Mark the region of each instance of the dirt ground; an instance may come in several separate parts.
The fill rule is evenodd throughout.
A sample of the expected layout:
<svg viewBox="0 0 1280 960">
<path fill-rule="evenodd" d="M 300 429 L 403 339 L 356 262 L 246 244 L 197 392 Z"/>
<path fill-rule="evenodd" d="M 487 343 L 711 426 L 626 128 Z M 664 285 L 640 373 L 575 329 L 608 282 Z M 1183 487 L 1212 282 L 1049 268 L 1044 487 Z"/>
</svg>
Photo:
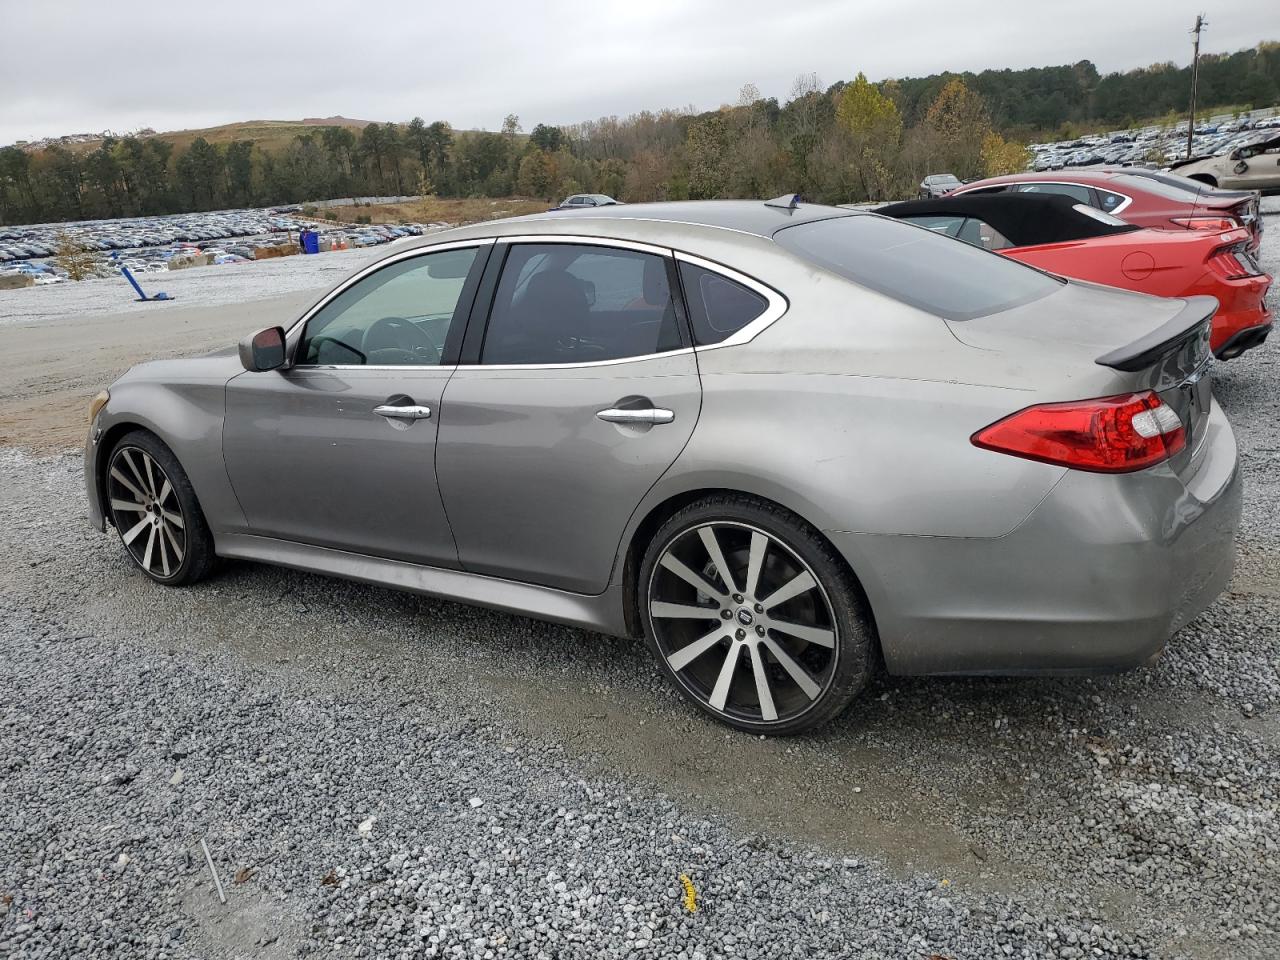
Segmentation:
<svg viewBox="0 0 1280 960">
<path fill-rule="evenodd" d="M 193 306 L 162 305 L 157 312 L 140 311 L 65 319 L 55 323 L 14 324 L 0 327 L 0 445 L 23 447 L 36 452 L 51 452 L 83 444 L 86 435 L 88 406 L 93 397 L 136 363 L 144 360 L 194 355 L 234 343 L 245 334 L 277 323 L 286 324 L 296 318 L 322 291 L 316 290 L 243 303 L 232 310 L 223 305 Z"/>
</svg>

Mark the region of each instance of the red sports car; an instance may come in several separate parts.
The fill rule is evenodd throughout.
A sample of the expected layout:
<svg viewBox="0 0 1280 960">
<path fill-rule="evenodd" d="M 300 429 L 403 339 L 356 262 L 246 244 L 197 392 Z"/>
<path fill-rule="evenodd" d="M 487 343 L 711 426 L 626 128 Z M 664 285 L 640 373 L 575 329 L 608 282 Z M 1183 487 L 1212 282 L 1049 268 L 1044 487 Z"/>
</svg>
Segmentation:
<svg viewBox="0 0 1280 960">
<path fill-rule="evenodd" d="M 1261 270 L 1250 249 L 1248 230 L 1240 227 L 1212 230 L 1177 231 L 1141 228 L 1060 194 L 972 194 L 906 202 L 879 208 L 878 213 L 907 221 L 1013 258 L 1054 274 L 1158 296 L 1181 297 L 1211 294 L 1220 304 L 1212 322 L 1211 347 L 1219 359 L 1228 360 L 1265 341 L 1273 322 L 1264 300 L 1272 278 Z"/>
<path fill-rule="evenodd" d="M 1259 194 L 1255 191 L 1221 190 L 1179 175 L 1140 167 L 1128 167 L 1075 171 L 1061 170 L 1042 173 L 1025 173 L 985 179 L 964 185 L 949 195 L 955 197 L 978 194 L 1016 192 L 1065 195 L 1138 226 L 1176 230 L 1195 229 L 1222 230 L 1238 226 L 1250 230 L 1250 250 L 1256 255 L 1260 246 L 1263 222 L 1260 212 Z"/>
</svg>

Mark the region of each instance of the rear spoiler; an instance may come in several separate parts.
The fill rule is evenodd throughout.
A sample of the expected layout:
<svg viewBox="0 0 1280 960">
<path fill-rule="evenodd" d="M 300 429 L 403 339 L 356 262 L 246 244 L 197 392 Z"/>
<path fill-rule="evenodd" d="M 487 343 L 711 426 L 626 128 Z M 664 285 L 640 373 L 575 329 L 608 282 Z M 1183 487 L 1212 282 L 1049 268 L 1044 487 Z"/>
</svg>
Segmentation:
<svg viewBox="0 0 1280 960">
<path fill-rule="evenodd" d="M 1136 340 L 1097 358 L 1096 363 L 1126 372 L 1135 372 L 1153 365 L 1160 357 L 1201 336 L 1207 341 L 1209 323 L 1219 306 L 1217 299 L 1211 296 L 1194 296 L 1186 299 L 1184 306 L 1171 318 L 1159 327 Z"/>
</svg>

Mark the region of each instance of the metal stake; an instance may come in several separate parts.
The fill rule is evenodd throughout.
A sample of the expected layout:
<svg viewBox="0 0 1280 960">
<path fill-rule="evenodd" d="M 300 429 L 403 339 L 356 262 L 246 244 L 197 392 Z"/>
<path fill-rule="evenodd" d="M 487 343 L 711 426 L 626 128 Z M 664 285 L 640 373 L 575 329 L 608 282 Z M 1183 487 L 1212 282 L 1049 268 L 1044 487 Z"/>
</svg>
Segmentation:
<svg viewBox="0 0 1280 960">
<path fill-rule="evenodd" d="M 221 903 L 225 905 L 227 901 L 223 888 L 217 873 L 208 847 L 204 839 L 201 838 L 200 843 L 209 869 L 214 881 L 219 898 Z"/>
</svg>

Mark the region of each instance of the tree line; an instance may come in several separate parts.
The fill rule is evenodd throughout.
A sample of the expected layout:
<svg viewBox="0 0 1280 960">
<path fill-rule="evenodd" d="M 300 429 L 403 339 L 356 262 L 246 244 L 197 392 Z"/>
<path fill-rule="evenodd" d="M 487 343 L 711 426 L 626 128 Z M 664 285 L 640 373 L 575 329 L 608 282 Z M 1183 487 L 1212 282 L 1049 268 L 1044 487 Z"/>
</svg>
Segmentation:
<svg viewBox="0 0 1280 960">
<path fill-rule="evenodd" d="M 672 109 L 564 126 L 538 124 L 526 133 L 512 114 L 498 132 L 456 131 L 446 121 L 369 124 L 358 131 L 344 126 L 316 127 L 273 149 L 248 139 L 217 145 L 200 136 L 183 150 L 162 136 L 106 138 L 88 153 L 56 145 L 32 153 L 15 146 L 0 149 L 0 223 L 25 223 L 146 215 L 291 203 L 327 197 L 421 193 L 451 197 L 524 195 L 549 199 L 577 192 L 600 192 L 630 201 L 769 196 L 796 191 L 819 203 L 879 200 L 908 195 L 925 174 L 946 171 L 963 178 L 1019 170 L 1028 160 L 1020 138 L 1075 136 L 1084 126 L 1133 124 L 1134 119 L 1184 109 L 1190 86 L 1189 68 L 1165 64 L 1101 76 L 1092 62 L 1066 66 L 950 74 L 871 83 L 862 75 L 824 88 L 814 73 L 798 77 L 783 103 L 745 85 L 736 103 L 710 111 Z M 1200 103 L 1265 106 L 1280 98 L 1280 43 L 1266 43 L 1234 54 L 1201 57 Z"/>
</svg>

